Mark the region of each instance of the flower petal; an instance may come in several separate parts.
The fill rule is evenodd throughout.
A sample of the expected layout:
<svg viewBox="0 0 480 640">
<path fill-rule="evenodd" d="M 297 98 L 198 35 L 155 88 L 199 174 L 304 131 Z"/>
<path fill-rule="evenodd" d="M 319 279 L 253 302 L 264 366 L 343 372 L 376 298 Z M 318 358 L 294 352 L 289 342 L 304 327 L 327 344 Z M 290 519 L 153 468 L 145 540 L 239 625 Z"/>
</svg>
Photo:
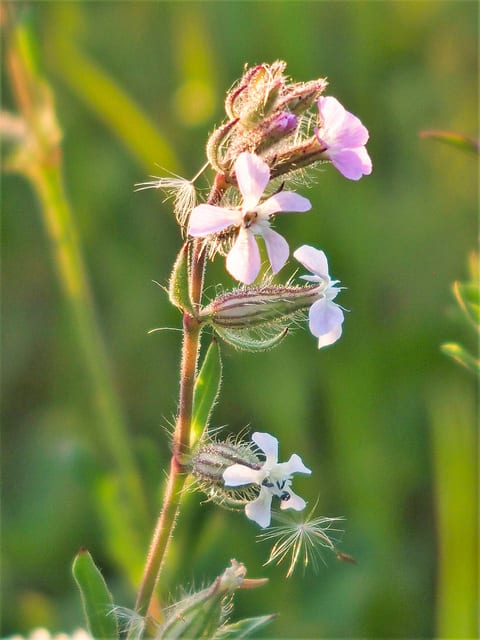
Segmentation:
<svg viewBox="0 0 480 640">
<path fill-rule="evenodd" d="M 261 432 L 254 432 L 252 436 L 252 441 L 262 450 L 266 457 L 266 460 L 270 463 L 277 463 L 278 457 L 278 439 L 269 434 Z"/>
<path fill-rule="evenodd" d="M 257 211 L 261 217 L 267 217 L 279 212 L 305 212 L 311 210 L 311 202 L 306 198 L 296 193 L 288 191 L 280 191 L 266 200 L 257 207 Z"/>
<path fill-rule="evenodd" d="M 227 269 L 232 276 L 239 281 L 245 284 L 251 284 L 257 276 L 261 266 L 260 253 L 255 239 L 253 233 L 243 227 L 240 227 L 239 233 L 236 241 L 227 256 L 226 265 Z"/>
<path fill-rule="evenodd" d="M 261 481 L 262 473 L 259 474 L 259 470 L 252 469 L 244 465 L 236 463 L 226 468 L 223 474 L 224 482 L 226 486 L 237 486 L 254 483 L 258 485 Z"/>
<path fill-rule="evenodd" d="M 317 337 L 323 336 L 339 325 L 343 324 L 344 316 L 342 309 L 336 304 L 327 300 L 325 297 L 316 301 L 311 307 L 309 313 L 309 327 L 312 334 Z"/>
<path fill-rule="evenodd" d="M 337 151 L 332 149 L 325 152 L 325 156 L 328 156 L 337 170 L 345 177 L 352 180 L 359 180 L 364 175 L 369 175 L 372 171 L 372 162 L 364 146 L 359 148 L 341 149 Z"/>
<path fill-rule="evenodd" d="M 305 500 L 293 492 L 289 489 L 290 498 L 286 501 L 282 500 L 280 506 L 281 510 L 288 509 L 293 509 L 297 511 L 301 511 L 305 508 L 306 504 Z"/>
<path fill-rule="evenodd" d="M 244 152 L 237 157 L 235 164 L 235 171 L 239 189 L 243 197 L 243 203 L 242 207 L 244 211 L 248 211 L 257 205 L 270 179 L 270 170 L 267 164 L 258 156 L 252 153 Z"/>
<path fill-rule="evenodd" d="M 290 475 L 294 473 L 298 473 L 311 474 L 311 470 L 305 466 L 300 456 L 296 454 L 292 454 L 292 455 L 286 464 L 287 474 Z"/>
<path fill-rule="evenodd" d="M 294 251 L 294 257 L 307 269 L 312 273 L 329 281 L 328 261 L 324 252 L 308 245 L 303 245 Z"/>
<path fill-rule="evenodd" d="M 195 237 L 202 237 L 222 230 L 233 225 L 239 225 L 241 222 L 241 213 L 238 211 L 231 210 L 206 204 L 201 204 L 193 209 L 190 216 L 188 228 L 188 234 Z"/>
<path fill-rule="evenodd" d="M 319 349 L 323 347 L 331 345 L 335 342 L 341 337 L 342 333 L 342 323 L 334 327 L 327 333 L 319 337 L 318 344 Z"/>
<path fill-rule="evenodd" d="M 318 130 L 318 137 L 330 147 L 354 148 L 363 146 L 367 143 L 369 136 L 367 128 L 363 125 L 359 118 L 345 109 L 337 99 L 331 96 L 323 97 L 318 98 L 318 105 L 320 117 L 322 123 Z"/>
<path fill-rule="evenodd" d="M 262 487 L 259 497 L 245 506 L 245 512 L 248 518 L 256 522 L 263 528 L 270 526 L 271 516 L 271 508 L 272 494 Z"/>
<path fill-rule="evenodd" d="M 284 266 L 288 259 L 289 253 L 289 246 L 286 240 L 280 234 L 267 227 L 262 229 L 262 235 L 264 239 L 268 256 L 272 267 L 272 272 L 275 274 Z"/>
</svg>

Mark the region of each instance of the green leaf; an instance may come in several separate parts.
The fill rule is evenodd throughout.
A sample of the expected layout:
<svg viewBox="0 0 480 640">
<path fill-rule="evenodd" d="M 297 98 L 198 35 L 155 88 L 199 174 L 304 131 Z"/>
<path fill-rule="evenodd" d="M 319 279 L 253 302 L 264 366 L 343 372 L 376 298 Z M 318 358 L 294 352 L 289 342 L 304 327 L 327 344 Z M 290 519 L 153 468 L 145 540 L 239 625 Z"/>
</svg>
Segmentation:
<svg viewBox="0 0 480 640">
<path fill-rule="evenodd" d="M 218 343 L 214 338 L 211 343 L 206 354 L 200 371 L 196 380 L 194 391 L 192 425 L 190 445 L 192 446 L 196 444 L 205 430 L 208 426 L 212 411 L 219 394 L 221 385 L 222 369 L 220 350 Z"/>
<path fill-rule="evenodd" d="M 168 290 L 169 298 L 173 305 L 183 310 L 191 310 L 191 304 L 189 296 L 188 269 L 188 249 L 189 243 L 187 242 L 183 244 L 183 245 L 178 254 L 170 277 Z"/>
<path fill-rule="evenodd" d="M 116 616 L 113 611 L 113 600 L 102 574 L 96 566 L 88 550 L 81 548 L 75 558 L 72 568 L 74 578 L 80 590 L 84 610 L 90 634 L 97 639 L 119 638 Z"/>
<path fill-rule="evenodd" d="M 245 638 L 255 631 L 269 623 L 276 617 L 276 613 L 271 615 L 259 616 L 258 617 L 246 618 L 235 623 L 230 624 L 220 629 L 214 637 L 214 640 L 226 640 L 230 638 Z"/>
</svg>

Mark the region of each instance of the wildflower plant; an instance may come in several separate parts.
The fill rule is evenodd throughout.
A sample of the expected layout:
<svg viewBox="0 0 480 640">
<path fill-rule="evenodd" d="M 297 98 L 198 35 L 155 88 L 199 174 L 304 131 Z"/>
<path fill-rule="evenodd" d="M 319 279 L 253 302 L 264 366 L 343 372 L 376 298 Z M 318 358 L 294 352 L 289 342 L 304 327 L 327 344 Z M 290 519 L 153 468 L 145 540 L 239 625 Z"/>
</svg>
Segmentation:
<svg viewBox="0 0 480 640">
<path fill-rule="evenodd" d="M 367 129 L 334 98 L 322 95 L 328 84 L 325 79 L 293 83 L 285 74 L 286 63 L 279 61 L 250 67 L 227 94 L 225 102 L 226 120 L 213 131 L 206 145 L 208 169 L 213 171 L 210 193 L 203 203 L 196 192 L 193 180 L 164 177 L 137 186 L 141 188 L 160 188 L 173 196 L 175 214 L 185 241 L 179 252 L 168 285 L 169 300 L 183 313 L 183 336 L 178 413 L 174 427 L 172 457 L 163 506 L 152 541 L 135 609 L 137 616 L 152 615 L 155 593 L 188 477 L 216 505 L 244 512 L 254 525 L 266 531 L 264 539 L 276 539 L 269 562 L 291 558 L 287 573 L 290 577 L 298 561 L 316 563 L 319 547 L 337 550 L 328 533 L 335 519 L 314 516 L 269 530 L 273 513 L 302 512 L 308 503 L 292 489 L 297 474 L 308 476 L 313 472 L 295 452 L 284 462 L 279 462 L 279 443 L 271 424 L 266 432 L 255 431 L 251 437 L 219 433 L 209 424 L 220 386 L 220 344 L 225 341 L 237 348 L 260 352 L 273 347 L 308 317 L 308 326 L 321 348 L 332 344 L 341 337 L 344 313 L 335 300 L 342 289 L 330 276 L 326 253 L 308 244 L 293 250 L 293 257 L 311 273 L 279 285 L 273 278 L 287 265 L 291 252 L 288 241 L 274 229 L 275 216 L 286 213 L 307 213 L 313 208 L 308 198 L 289 187 L 305 184 L 308 170 L 322 163 L 330 163 L 346 178 L 354 181 L 371 172 L 372 164 L 365 146 L 368 139 Z M 224 604 L 237 588 L 258 585 L 245 579 L 244 566 L 235 561 L 212 586 L 173 605 L 173 617 L 166 611 L 154 627 L 156 637 L 222 637 L 226 634 Z M 226 270 L 236 283 L 207 301 L 204 294 L 207 262 L 218 254 L 226 256 Z M 269 617 L 241 621 L 227 631 L 233 638 L 269 621 Z M 213 333 L 214 338 L 200 367 L 199 356 L 201 336 Z M 262 244 L 269 262 L 262 265 Z"/>
<path fill-rule="evenodd" d="M 168 282 L 168 299 L 181 312 L 183 337 L 180 368 L 178 409 L 173 429 L 171 457 L 160 515 L 155 527 L 134 609 L 130 612 L 115 603 L 103 578 L 86 548 L 79 551 L 72 570 L 81 593 L 91 637 L 205 638 L 244 637 L 271 621 L 272 614 L 230 622 L 232 600 L 236 591 L 264 586 L 266 580 L 246 578 L 246 567 L 236 559 L 209 585 L 170 604 L 158 597 L 159 588 L 173 590 L 162 581 L 168 551 L 187 487 L 194 485 L 220 508 L 234 509 L 251 521 L 252 539 L 259 528 L 264 541 L 275 541 L 267 563 L 289 559 L 288 577 L 298 563 L 315 566 L 321 548 L 339 553 L 329 533 L 336 519 L 314 516 L 313 509 L 302 519 L 307 502 L 293 490 L 298 476 L 314 476 L 313 460 L 306 454 L 285 451 L 275 434 L 275 425 L 252 425 L 262 431 L 232 435 L 212 426 L 213 407 L 218 400 L 221 380 L 220 346 L 225 342 L 238 349 L 260 352 L 273 347 L 286 338 L 292 327 L 307 325 L 320 348 L 334 344 L 342 334 L 344 312 L 337 300 L 342 288 L 331 277 L 325 252 L 308 244 L 292 250 L 287 240 L 274 229 L 276 215 L 291 213 L 314 214 L 309 198 L 295 190 L 306 184 L 311 169 L 329 163 L 347 179 L 357 180 L 371 172 L 372 164 L 367 151 L 368 130 L 333 97 L 323 96 L 328 82 L 322 78 L 304 82 L 293 82 L 285 75 L 286 63 L 278 61 L 249 67 L 225 97 L 226 120 L 213 131 L 206 144 L 206 164 L 192 181 L 173 176 L 155 178 L 139 185 L 137 189 L 158 188 L 170 195 L 184 242 L 179 251 Z M 207 265 L 219 255 L 226 257 L 226 270 L 233 280 L 231 288 L 217 292 L 213 299 L 206 300 Z M 205 202 L 195 184 L 202 173 L 212 182 Z M 278 283 L 279 273 L 286 268 L 293 253 L 292 271 Z M 200 361 L 201 338 L 209 339 L 211 343 Z M 310 273 L 297 277 L 298 263 Z M 261 264 L 263 246 L 269 263 Z M 270 526 L 280 518 L 281 526 Z"/>
</svg>

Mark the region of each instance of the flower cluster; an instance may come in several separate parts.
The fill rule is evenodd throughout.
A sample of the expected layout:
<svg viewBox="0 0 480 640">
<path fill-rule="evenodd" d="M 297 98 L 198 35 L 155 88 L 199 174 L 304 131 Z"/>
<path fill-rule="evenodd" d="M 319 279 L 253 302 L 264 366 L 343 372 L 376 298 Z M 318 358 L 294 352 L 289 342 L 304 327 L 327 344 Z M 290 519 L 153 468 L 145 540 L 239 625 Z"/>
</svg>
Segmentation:
<svg viewBox="0 0 480 640">
<path fill-rule="evenodd" d="M 299 180 L 307 168 L 316 164 L 330 163 L 345 178 L 356 181 L 372 172 L 372 162 L 366 149 L 369 133 L 359 118 L 345 109 L 335 97 L 321 95 L 328 84 L 324 79 L 292 84 L 285 75 L 285 63 L 278 61 L 270 65 L 258 65 L 246 70 L 239 82 L 228 92 L 225 104 L 227 120 L 213 132 L 207 144 L 208 164 L 217 172 L 209 200 L 194 207 L 191 197 L 178 200 L 191 203 L 189 213 L 178 216 L 189 239 L 178 256 L 168 291 L 172 302 L 195 318 L 201 326 L 210 325 L 217 335 L 237 348 L 252 350 L 269 349 L 284 338 L 291 326 L 308 317 L 308 325 L 320 348 L 331 345 L 342 336 L 344 312 L 335 300 L 342 287 L 330 276 L 327 256 L 323 251 L 307 244 L 294 249 L 293 256 L 310 274 L 300 276 L 303 284 L 277 284 L 273 279 L 289 261 L 290 249 L 287 239 L 273 228 L 274 218 L 285 213 L 307 213 L 312 207 L 310 200 L 284 186 L 291 176 Z M 268 433 L 254 432 L 251 443 L 233 441 L 203 440 L 192 456 L 190 470 L 199 485 L 213 501 L 234 508 L 243 507 L 247 517 L 263 528 L 270 527 L 272 503 L 279 501 L 281 510 L 303 511 L 307 503 L 291 489 L 293 474 L 311 474 L 296 453 L 286 462 L 278 463 L 278 440 Z M 212 258 L 218 251 L 226 256 L 226 270 L 241 285 L 229 291 L 220 292 L 207 304 L 193 303 L 190 288 L 189 260 L 203 252 Z M 302 526 L 310 540 L 310 530 L 322 541 L 329 540 L 318 527 L 325 522 L 314 518 L 312 528 Z M 262 264 L 262 250 L 269 261 L 266 269 Z"/>
</svg>

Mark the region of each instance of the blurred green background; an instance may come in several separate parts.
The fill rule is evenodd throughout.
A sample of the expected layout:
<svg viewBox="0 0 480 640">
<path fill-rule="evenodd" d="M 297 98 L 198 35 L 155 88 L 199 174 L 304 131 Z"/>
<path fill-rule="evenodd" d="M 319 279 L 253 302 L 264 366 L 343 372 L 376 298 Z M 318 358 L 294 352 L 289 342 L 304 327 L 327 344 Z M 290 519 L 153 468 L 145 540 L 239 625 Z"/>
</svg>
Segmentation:
<svg viewBox="0 0 480 640">
<path fill-rule="evenodd" d="M 54 92 L 63 138 L 64 174 L 120 399 L 128 424 L 131 450 L 140 468 L 153 525 L 169 453 L 168 428 L 176 409 L 180 332 L 146 333 L 157 326 L 180 327 L 180 317 L 153 280 L 165 285 L 181 240 L 170 206 L 156 190 L 134 193 L 134 185 L 167 168 L 190 178 L 203 163 L 205 138 L 222 119 L 224 93 L 241 74 L 243 65 L 286 59 L 290 75 L 297 81 L 327 76 L 332 94 L 368 126 L 374 173 L 354 184 L 329 167 L 317 174 L 318 181 L 302 191 L 314 204 L 310 215 L 283 217 L 276 225 L 294 248 L 306 242 L 326 250 L 333 274 L 347 287 L 340 301 L 349 310 L 341 342 L 319 353 L 309 332 L 298 331 L 279 347 L 264 354 L 245 354 L 223 347 L 224 385 L 213 423 L 237 432 L 247 425 L 279 436 L 282 458 L 297 451 L 314 471 L 311 479 L 299 479 L 294 487 L 312 503 L 318 498 L 320 514 L 347 518 L 341 548 L 356 558 L 357 566 L 341 563 L 328 553 L 318 573 L 284 579 L 286 567 L 261 567 L 269 555 L 267 543 L 255 543 L 256 526 L 241 515 L 200 503 L 199 494 L 189 499 L 193 510 L 179 524 L 166 593 L 176 593 L 173 584 L 204 583 L 220 573 L 233 556 L 247 565 L 250 577 L 270 577 L 267 588 L 239 594 L 235 616 L 281 613 L 262 635 L 269 638 L 368 637 L 475 637 L 477 580 L 475 378 L 439 352 L 440 343 L 452 339 L 476 345 L 451 295 L 451 282 L 467 276 L 467 256 L 477 243 L 477 157 L 417 135 L 424 129 L 447 129 L 476 136 L 478 121 L 478 6 L 476 2 L 34 2 L 23 8 L 37 41 L 42 73 Z M 10 173 L 3 175 L 3 635 L 27 631 L 37 625 L 68 631 L 83 624 L 80 602 L 70 574 L 71 561 L 80 545 L 87 546 L 103 571 L 119 604 L 133 606 L 134 590 L 124 571 L 137 580 L 148 533 L 140 528 L 137 547 L 108 513 L 114 503 L 115 471 L 105 450 L 78 341 L 55 272 L 36 197 L 24 177 Z M 209 270 L 208 281 L 229 283 L 220 257 Z M 3 71 L 4 108 L 16 109 Z"/>
</svg>

